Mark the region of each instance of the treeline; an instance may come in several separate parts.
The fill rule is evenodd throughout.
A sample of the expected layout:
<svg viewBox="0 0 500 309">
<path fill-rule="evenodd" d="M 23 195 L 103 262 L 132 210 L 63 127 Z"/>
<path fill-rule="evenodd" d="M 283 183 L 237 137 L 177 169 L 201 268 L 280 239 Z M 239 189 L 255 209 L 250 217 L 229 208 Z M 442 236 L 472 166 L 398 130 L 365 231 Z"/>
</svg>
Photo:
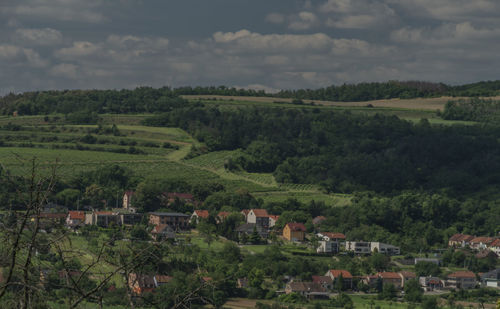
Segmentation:
<svg viewBox="0 0 500 309">
<path fill-rule="evenodd" d="M 500 81 L 488 81 L 458 86 L 451 86 L 441 83 L 435 83 L 420 81 L 390 81 L 381 83 L 367 83 L 335 85 L 324 88 L 315 89 L 283 90 L 275 94 L 267 93 L 263 90 L 241 89 L 223 86 L 195 87 L 182 87 L 176 88 L 164 87 L 156 89 L 149 87 L 140 87 L 133 90 L 75 90 L 26 92 L 21 94 L 8 94 L 0 99 L 0 114 L 9 115 L 16 112 L 20 115 L 35 115 L 59 113 L 65 114 L 86 111 L 91 114 L 76 115 L 75 118 L 84 116 L 95 122 L 96 115 L 90 113 L 146 113 L 165 112 L 177 108 L 186 106 L 188 102 L 179 96 L 184 95 L 215 95 L 238 96 L 265 96 L 283 98 L 342 101 L 363 101 L 398 98 L 404 99 L 422 97 L 431 97 L 447 95 L 452 96 L 494 96 L 500 94 Z"/>
<path fill-rule="evenodd" d="M 228 164 L 228 168 L 241 168 L 249 172 L 273 172 L 278 182 L 286 183 L 307 183 L 320 184 L 329 192 L 349 192 L 369 190 L 388 193 L 408 189 L 420 189 L 431 190 L 448 189 L 458 194 L 477 191 L 489 185 L 500 184 L 500 145 L 497 138 L 500 133 L 494 128 L 451 126 L 431 126 L 425 119 L 416 125 L 393 116 L 370 116 L 334 111 L 322 111 L 318 109 L 289 110 L 276 108 L 243 108 L 235 110 L 220 110 L 216 108 L 194 108 L 176 109 L 169 113 L 149 118 L 145 121 L 146 125 L 180 127 L 207 145 L 209 151 L 243 149 L 243 154 Z"/>
<path fill-rule="evenodd" d="M 142 87 L 132 90 L 73 90 L 28 92 L 21 94 L 10 94 L 0 98 L 0 113 L 4 115 L 10 115 L 15 112 L 21 115 L 44 115 L 56 113 L 68 114 L 68 120 L 72 122 L 78 122 L 83 120 L 87 123 L 97 121 L 97 114 L 108 113 L 146 113 L 163 112 L 186 105 L 187 101 L 177 96 L 171 89 L 167 87 L 156 89 L 148 87 Z"/>
<path fill-rule="evenodd" d="M 489 99 L 484 99 L 474 98 L 469 100 L 464 100 L 450 101 L 445 105 L 445 109 L 441 115 L 442 118 L 448 120 L 460 120 L 496 123 L 500 118 L 500 101 L 496 101 Z"/>
</svg>

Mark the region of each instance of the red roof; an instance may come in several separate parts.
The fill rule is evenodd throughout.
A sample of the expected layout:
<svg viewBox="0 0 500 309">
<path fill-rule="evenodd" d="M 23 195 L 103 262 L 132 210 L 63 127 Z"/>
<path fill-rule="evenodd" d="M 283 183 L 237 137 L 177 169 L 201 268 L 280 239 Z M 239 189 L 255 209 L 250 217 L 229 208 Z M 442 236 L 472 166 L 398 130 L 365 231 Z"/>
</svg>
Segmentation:
<svg viewBox="0 0 500 309">
<path fill-rule="evenodd" d="M 475 243 L 480 244 L 478 243 L 488 244 L 494 241 L 495 239 L 492 237 L 477 237 L 471 240 L 470 239 L 470 243 Z"/>
<path fill-rule="evenodd" d="M 242 213 L 246 216 L 249 214 L 250 210 L 248 209 L 245 209 L 241 210 L 241 212 Z"/>
<path fill-rule="evenodd" d="M 452 273 L 448 275 L 448 278 L 474 278 L 476 277 L 474 273 L 470 271 L 459 271 Z"/>
<path fill-rule="evenodd" d="M 349 271 L 345 270 L 339 270 L 331 269 L 333 270 L 329 270 L 329 271 L 335 278 L 340 276 L 341 274 L 343 278 L 353 278 L 353 277 Z"/>
<path fill-rule="evenodd" d="M 231 214 L 230 212 L 226 212 L 222 211 L 223 212 L 219 212 L 217 216 L 223 218 L 225 218 Z"/>
<path fill-rule="evenodd" d="M 306 228 L 304 224 L 300 223 L 287 223 L 287 225 L 291 231 L 301 231 L 305 232 L 306 230 Z"/>
<path fill-rule="evenodd" d="M 279 221 L 278 220 L 280 216 L 278 215 L 269 215 L 269 218 L 275 221 Z"/>
<path fill-rule="evenodd" d="M 85 218 L 85 213 L 82 211 L 69 211 L 69 218 L 72 220 L 84 220 Z"/>
<path fill-rule="evenodd" d="M 209 217 L 209 213 L 208 210 L 195 210 L 194 213 L 199 217 L 206 219 Z"/>
<path fill-rule="evenodd" d="M 392 272 L 380 272 L 379 271 L 378 276 L 384 279 L 396 279 L 400 280 L 401 279 L 398 273 Z"/>
<path fill-rule="evenodd" d="M 340 233 L 323 232 L 320 234 L 324 234 L 322 235 L 329 237 L 331 239 L 346 239 L 346 236 L 344 234 Z"/>
<path fill-rule="evenodd" d="M 474 239 L 474 236 L 463 234 L 454 234 L 454 235 L 450 237 L 449 241 L 453 241 L 460 242 L 464 241 L 466 242 L 471 240 Z"/>
<path fill-rule="evenodd" d="M 500 247 L 500 239 L 496 239 L 496 240 L 492 242 L 489 246 L 492 247 Z"/>
<path fill-rule="evenodd" d="M 269 217 L 268 212 L 267 214 L 267 210 L 263 209 L 252 209 L 252 210 L 256 217 Z"/>
</svg>

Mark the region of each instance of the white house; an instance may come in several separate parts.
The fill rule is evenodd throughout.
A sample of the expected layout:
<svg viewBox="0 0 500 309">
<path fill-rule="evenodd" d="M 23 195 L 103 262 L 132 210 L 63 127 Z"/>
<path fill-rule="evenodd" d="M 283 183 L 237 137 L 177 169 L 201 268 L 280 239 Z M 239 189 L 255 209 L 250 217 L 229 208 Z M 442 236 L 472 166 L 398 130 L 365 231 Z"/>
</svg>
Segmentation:
<svg viewBox="0 0 500 309">
<path fill-rule="evenodd" d="M 330 241 L 322 240 L 318 242 L 319 245 L 317 249 L 317 253 L 337 253 L 339 250 L 339 243 L 336 241 Z"/>
</svg>

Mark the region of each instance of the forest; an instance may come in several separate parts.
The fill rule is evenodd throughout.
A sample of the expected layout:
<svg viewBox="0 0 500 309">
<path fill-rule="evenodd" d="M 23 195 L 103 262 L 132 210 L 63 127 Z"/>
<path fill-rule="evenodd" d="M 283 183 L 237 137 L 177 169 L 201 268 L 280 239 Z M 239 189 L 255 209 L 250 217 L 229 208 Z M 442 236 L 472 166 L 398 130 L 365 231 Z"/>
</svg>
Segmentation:
<svg viewBox="0 0 500 309">
<path fill-rule="evenodd" d="M 216 108 L 193 107 L 174 110 L 169 113 L 151 117 L 144 121 L 146 125 L 181 127 L 206 145 L 207 151 L 244 149 L 244 154 L 230 162 L 229 168 L 245 170 L 249 172 L 273 172 L 277 181 L 284 183 L 309 183 L 320 184 L 326 191 L 348 193 L 358 191 L 373 191 L 386 194 L 403 190 L 425 190 L 436 192 L 443 190 L 451 195 L 464 195 L 483 190 L 500 182 L 499 164 L 500 146 L 498 140 L 499 128 L 474 126 L 448 126 L 430 125 L 425 119 L 416 124 L 391 116 L 377 115 L 373 116 L 335 111 L 321 111 L 317 109 L 288 110 L 267 108 L 244 108 L 233 110 L 220 110 Z"/>
</svg>

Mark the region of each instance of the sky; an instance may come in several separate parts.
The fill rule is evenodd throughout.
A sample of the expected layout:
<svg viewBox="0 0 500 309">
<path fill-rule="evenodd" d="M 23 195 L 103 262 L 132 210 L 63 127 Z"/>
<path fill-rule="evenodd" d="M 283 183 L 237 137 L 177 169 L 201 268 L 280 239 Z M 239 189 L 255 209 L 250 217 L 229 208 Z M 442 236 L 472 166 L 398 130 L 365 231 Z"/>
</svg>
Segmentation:
<svg viewBox="0 0 500 309">
<path fill-rule="evenodd" d="M 57 89 L 119 89 L 143 86 L 226 86 L 273 91 L 281 89 L 316 88 L 346 83 L 377 82 L 392 80 L 418 80 L 456 84 L 500 79 L 500 1 L 495 0 L 126 0 L 0 0 L 0 95 L 12 92 Z"/>
</svg>

